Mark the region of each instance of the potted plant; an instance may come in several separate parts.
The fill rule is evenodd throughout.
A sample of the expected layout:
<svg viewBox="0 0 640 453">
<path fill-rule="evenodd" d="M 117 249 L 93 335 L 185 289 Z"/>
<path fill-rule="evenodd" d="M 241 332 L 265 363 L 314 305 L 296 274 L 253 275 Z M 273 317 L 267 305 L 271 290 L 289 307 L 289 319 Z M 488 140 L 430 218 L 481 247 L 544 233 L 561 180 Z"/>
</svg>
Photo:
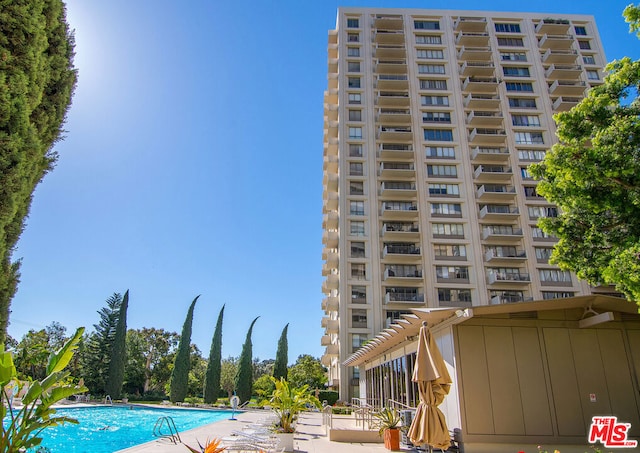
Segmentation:
<svg viewBox="0 0 640 453">
<path fill-rule="evenodd" d="M 385 447 L 390 450 L 400 450 L 400 432 L 401 418 L 399 412 L 395 409 L 387 407 L 373 413 L 373 415 L 377 420 L 376 426 L 378 427 L 379 436 L 383 436 Z"/>
<path fill-rule="evenodd" d="M 282 377 L 279 381 L 272 377 L 275 387 L 270 400 L 271 407 L 277 417 L 277 421 L 274 429 L 280 440 L 281 447 L 284 447 L 284 451 L 293 451 L 293 434 L 295 430 L 294 423 L 299 413 L 306 409 L 310 404 L 320 409 L 320 403 L 318 399 L 312 395 L 307 384 L 298 388 L 290 386 L 292 385 Z"/>
</svg>

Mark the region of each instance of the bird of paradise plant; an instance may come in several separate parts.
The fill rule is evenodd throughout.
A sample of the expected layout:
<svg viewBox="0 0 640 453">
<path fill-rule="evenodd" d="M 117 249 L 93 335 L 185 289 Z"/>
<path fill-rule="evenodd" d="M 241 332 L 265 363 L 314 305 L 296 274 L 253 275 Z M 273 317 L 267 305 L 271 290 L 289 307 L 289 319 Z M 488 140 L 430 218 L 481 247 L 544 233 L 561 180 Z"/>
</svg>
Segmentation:
<svg viewBox="0 0 640 453">
<path fill-rule="evenodd" d="M 217 438 L 212 439 L 207 441 L 204 446 L 197 442 L 201 450 L 197 450 L 190 446 L 184 444 L 186 448 L 190 450 L 193 453 L 221 453 L 226 450 L 227 447 L 221 446 L 221 439 Z"/>
</svg>

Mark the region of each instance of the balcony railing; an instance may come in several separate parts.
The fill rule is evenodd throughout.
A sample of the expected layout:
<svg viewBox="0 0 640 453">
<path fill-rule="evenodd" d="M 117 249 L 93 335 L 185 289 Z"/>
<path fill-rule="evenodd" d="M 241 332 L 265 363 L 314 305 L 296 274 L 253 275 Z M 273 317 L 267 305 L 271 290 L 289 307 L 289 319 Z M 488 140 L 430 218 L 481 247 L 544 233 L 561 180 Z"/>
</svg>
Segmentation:
<svg viewBox="0 0 640 453">
<path fill-rule="evenodd" d="M 488 278 L 488 283 L 491 284 L 500 283 L 519 282 L 526 283 L 530 282 L 530 275 L 527 273 L 514 273 L 494 272 L 490 272 Z"/>
</svg>

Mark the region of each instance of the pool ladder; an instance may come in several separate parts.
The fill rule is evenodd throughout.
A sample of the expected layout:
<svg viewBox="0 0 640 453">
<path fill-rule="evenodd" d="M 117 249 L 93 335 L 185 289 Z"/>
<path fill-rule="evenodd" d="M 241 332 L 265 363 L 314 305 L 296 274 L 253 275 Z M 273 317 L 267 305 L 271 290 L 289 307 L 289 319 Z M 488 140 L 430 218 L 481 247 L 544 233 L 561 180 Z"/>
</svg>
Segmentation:
<svg viewBox="0 0 640 453">
<path fill-rule="evenodd" d="M 156 437 L 168 439 L 175 444 L 182 443 L 181 439 L 178 432 L 177 428 L 171 416 L 165 416 L 161 417 L 157 420 L 153 429 L 153 435 Z"/>
</svg>

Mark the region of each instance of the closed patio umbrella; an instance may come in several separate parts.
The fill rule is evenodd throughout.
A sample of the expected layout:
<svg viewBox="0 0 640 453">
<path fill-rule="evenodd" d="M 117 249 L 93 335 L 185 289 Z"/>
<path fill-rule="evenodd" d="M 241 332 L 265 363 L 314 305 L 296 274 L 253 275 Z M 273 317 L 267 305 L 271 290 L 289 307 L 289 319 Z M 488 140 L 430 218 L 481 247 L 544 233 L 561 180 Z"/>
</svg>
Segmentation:
<svg viewBox="0 0 640 453">
<path fill-rule="evenodd" d="M 450 438 L 444 415 L 438 408 L 448 393 L 452 382 L 441 354 L 427 327 L 427 323 L 423 322 L 419 335 L 415 367 L 413 372 L 412 381 L 418 383 L 419 397 L 420 401 L 414 418 L 408 431 L 408 435 L 412 443 L 416 445 L 427 444 L 435 448 L 445 450 L 450 447 Z"/>
</svg>

